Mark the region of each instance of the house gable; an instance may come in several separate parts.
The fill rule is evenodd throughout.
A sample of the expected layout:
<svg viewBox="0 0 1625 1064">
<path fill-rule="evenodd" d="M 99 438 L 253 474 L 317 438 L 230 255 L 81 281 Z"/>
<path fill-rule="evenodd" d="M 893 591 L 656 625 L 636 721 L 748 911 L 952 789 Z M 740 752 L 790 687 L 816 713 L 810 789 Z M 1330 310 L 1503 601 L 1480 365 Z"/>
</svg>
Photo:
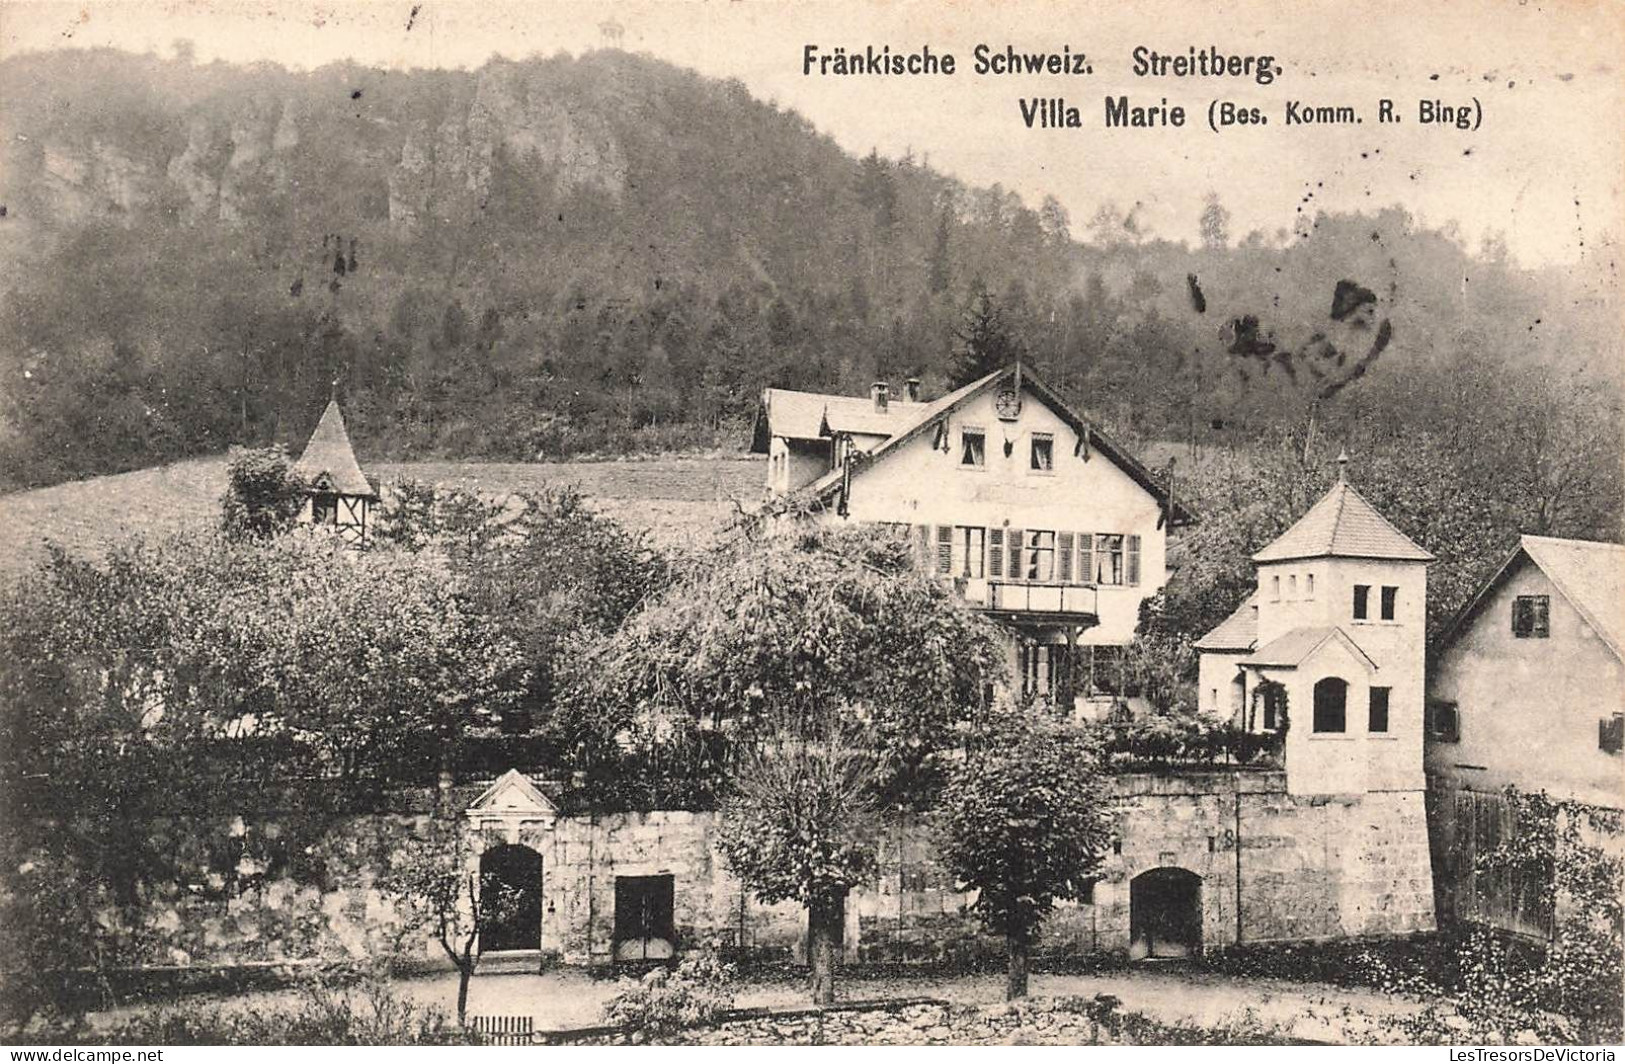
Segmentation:
<svg viewBox="0 0 1625 1064">
<path fill-rule="evenodd" d="M 1017 469 L 1004 464 L 1005 472 L 1020 475 L 1030 472 L 1033 436 L 1047 434 L 1052 438 L 1051 455 L 1055 473 L 1060 473 L 1067 463 L 1105 461 L 1161 508 L 1169 504 L 1168 493 L 1145 466 L 1069 407 L 1051 388 L 1020 366 L 994 372 L 925 406 L 915 423 L 856 458 L 849 479 L 837 467 L 815 482 L 810 489 L 825 502 L 836 499 L 850 480 L 852 493 L 872 489 L 882 467 L 896 463 L 899 455 L 942 451 L 951 467 L 958 469 L 963 430 L 978 427 L 984 432 L 987 470 L 1001 468 L 996 459 L 1016 459 Z M 1015 417 L 1002 416 L 997 408 L 1000 392 L 1016 391 L 1019 379 L 1019 409 Z M 1175 498 L 1170 505 L 1174 524 L 1194 523 L 1195 515 Z"/>
</svg>

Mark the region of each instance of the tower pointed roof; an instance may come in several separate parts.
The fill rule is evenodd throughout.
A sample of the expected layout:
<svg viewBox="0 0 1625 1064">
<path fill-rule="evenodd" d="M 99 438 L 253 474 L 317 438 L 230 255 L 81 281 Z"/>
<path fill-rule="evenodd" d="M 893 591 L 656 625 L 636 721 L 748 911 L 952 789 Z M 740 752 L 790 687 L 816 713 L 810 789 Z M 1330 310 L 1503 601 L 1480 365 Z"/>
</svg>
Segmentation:
<svg viewBox="0 0 1625 1064">
<path fill-rule="evenodd" d="M 357 462 L 337 400 L 330 400 L 293 471 L 308 482 L 340 494 L 375 497 L 376 493 Z"/>
<path fill-rule="evenodd" d="M 1404 561 L 1431 561 L 1434 557 L 1398 530 L 1340 476 L 1328 493 L 1282 535 L 1253 556 L 1254 562 L 1270 562 L 1319 557 L 1346 557 Z"/>
</svg>

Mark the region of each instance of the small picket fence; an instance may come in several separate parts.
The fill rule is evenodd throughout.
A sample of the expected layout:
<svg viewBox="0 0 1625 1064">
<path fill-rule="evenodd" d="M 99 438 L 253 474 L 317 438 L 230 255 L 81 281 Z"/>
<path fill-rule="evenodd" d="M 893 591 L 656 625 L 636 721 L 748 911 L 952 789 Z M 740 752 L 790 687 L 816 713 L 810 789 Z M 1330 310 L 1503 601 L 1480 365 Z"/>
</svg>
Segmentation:
<svg viewBox="0 0 1625 1064">
<path fill-rule="evenodd" d="M 533 1045 L 534 1017 L 527 1015 L 511 1015 L 507 1016 L 474 1016 L 470 1018 L 472 1029 L 479 1035 L 485 1044 L 504 1046 Z"/>
</svg>

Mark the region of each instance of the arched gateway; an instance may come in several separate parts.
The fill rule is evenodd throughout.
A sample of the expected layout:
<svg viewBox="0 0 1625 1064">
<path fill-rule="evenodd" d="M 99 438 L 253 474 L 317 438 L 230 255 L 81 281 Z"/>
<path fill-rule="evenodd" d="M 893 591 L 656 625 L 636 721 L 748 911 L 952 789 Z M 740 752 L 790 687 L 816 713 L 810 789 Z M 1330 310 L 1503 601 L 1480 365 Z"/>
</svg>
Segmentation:
<svg viewBox="0 0 1625 1064">
<path fill-rule="evenodd" d="M 1151 958 L 1182 958 L 1200 953 L 1202 934 L 1201 880 L 1198 875 L 1182 868 L 1160 867 L 1143 873 L 1132 880 L 1130 886 L 1130 915 L 1132 951 L 1135 956 Z"/>
</svg>

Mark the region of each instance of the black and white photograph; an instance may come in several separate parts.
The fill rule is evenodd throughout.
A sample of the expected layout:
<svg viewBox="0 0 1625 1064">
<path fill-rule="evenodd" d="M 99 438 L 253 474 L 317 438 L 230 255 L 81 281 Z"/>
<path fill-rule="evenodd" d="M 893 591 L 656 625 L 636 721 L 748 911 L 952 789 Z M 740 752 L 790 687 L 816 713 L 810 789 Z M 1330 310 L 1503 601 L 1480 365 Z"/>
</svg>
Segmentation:
<svg viewBox="0 0 1625 1064">
<path fill-rule="evenodd" d="M 1430 1060 L 1614 1061 L 1625 1024 L 1625 1 L 1459 0 L 1440 2 L 789 0 L 0 0 L 0 1040 L 9 1061 L 204 1061 L 192 1047 L 413 1046 L 465 1060 L 482 1047 L 1146 1046 L 1181 1059 L 1223 1046 L 1431 1047 Z"/>
</svg>

